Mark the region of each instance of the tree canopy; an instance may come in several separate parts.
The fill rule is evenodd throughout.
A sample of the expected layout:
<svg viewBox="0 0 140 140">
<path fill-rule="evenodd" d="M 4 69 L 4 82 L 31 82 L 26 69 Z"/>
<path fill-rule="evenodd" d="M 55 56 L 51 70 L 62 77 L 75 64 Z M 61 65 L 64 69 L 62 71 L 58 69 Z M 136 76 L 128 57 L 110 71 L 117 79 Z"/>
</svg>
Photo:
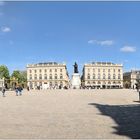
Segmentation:
<svg viewBox="0 0 140 140">
<path fill-rule="evenodd" d="M 8 66 L 2 65 L 0 65 L 0 78 L 10 79 L 8 78 L 10 78 L 9 71 L 7 67 Z"/>
<path fill-rule="evenodd" d="M 24 71 L 14 70 L 11 76 L 12 77 L 16 78 L 17 79 L 19 83 L 26 82 L 27 80 L 27 75 L 26 71 Z"/>
</svg>

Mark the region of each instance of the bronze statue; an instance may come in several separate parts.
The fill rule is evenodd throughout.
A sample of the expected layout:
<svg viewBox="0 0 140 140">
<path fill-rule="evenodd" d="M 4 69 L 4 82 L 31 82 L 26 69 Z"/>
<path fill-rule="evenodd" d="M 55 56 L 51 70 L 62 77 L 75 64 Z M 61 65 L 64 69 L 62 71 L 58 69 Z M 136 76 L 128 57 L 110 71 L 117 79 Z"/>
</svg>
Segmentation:
<svg viewBox="0 0 140 140">
<path fill-rule="evenodd" d="M 74 66 L 74 73 L 78 73 L 78 66 L 76 62 L 75 63 L 73 66 Z"/>
</svg>

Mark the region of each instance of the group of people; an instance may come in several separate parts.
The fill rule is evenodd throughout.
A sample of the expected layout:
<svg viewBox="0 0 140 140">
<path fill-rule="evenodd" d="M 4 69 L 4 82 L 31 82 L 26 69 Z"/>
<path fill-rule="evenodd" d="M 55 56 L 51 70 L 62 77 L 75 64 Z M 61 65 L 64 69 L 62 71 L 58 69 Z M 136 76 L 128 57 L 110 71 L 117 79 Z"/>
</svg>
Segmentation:
<svg viewBox="0 0 140 140">
<path fill-rule="evenodd" d="M 20 95 L 21 97 L 23 88 L 19 85 L 15 87 L 16 96 L 19 96 Z M 5 97 L 7 96 L 5 94 L 6 90 L 5 85 L 4 87 L 3 85 L 1 92 L 2 92 L 2 96 Z"/>
</svg>

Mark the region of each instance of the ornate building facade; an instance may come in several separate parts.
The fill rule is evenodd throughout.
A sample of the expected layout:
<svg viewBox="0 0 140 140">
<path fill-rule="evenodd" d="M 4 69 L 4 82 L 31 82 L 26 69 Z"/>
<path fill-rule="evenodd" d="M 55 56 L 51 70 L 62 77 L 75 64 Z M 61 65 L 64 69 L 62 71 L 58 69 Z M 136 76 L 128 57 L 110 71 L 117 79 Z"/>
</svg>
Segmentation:
<svg viewBox="0 0 140 140">
<path fill-rule="evenodd" d="M 122 88 L 123 86 L 123 65 L 121 64 L 116 64 L 109 62 L 93 62 L 89 64 L 85 64 L 83 68 L 83 74 L 81 79 L 82 81 L 82 86 L 84 86 L 94 88 Z"/>
<path fill-rule="evenodd" d="M 46 63 L 30 64 L 27 65 L 27 85 L 28 85 L 30 89 L 35 89 L 40 88 L 44 89 L 53 88 L 59 88 L 68 87 L 69 85 L 69 78 L 67 69 L 66 64 L 59 64 L 55 62 L 50 62 Z"/>
<path fill-rule="evenodd" d="M 135 89 L 136 88 L 136 84 L 139 84 L 140 82 L 140 71 L 138 70 L 131 70 L 133 71 L 124 73 L 123 77 L 124 81 L 124 87 L 127 88 L 131 88 Z"/>
</svg>

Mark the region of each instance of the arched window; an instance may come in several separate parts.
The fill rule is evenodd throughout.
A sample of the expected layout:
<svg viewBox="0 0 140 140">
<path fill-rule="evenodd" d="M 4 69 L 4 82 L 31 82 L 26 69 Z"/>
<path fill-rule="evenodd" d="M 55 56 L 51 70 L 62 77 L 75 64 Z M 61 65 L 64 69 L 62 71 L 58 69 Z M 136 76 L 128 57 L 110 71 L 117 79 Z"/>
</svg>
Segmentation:
<svg viewBox="0 0 140 140">
<path fill-rule="evenodd" d="M 49 83 L 50 87 L 52 86 L 52 82 Z"/>
<path fill-rule="evenodd" d="M 108 83 L 109 84 L 111 84 L 110 80 Z"/>
</svg>

